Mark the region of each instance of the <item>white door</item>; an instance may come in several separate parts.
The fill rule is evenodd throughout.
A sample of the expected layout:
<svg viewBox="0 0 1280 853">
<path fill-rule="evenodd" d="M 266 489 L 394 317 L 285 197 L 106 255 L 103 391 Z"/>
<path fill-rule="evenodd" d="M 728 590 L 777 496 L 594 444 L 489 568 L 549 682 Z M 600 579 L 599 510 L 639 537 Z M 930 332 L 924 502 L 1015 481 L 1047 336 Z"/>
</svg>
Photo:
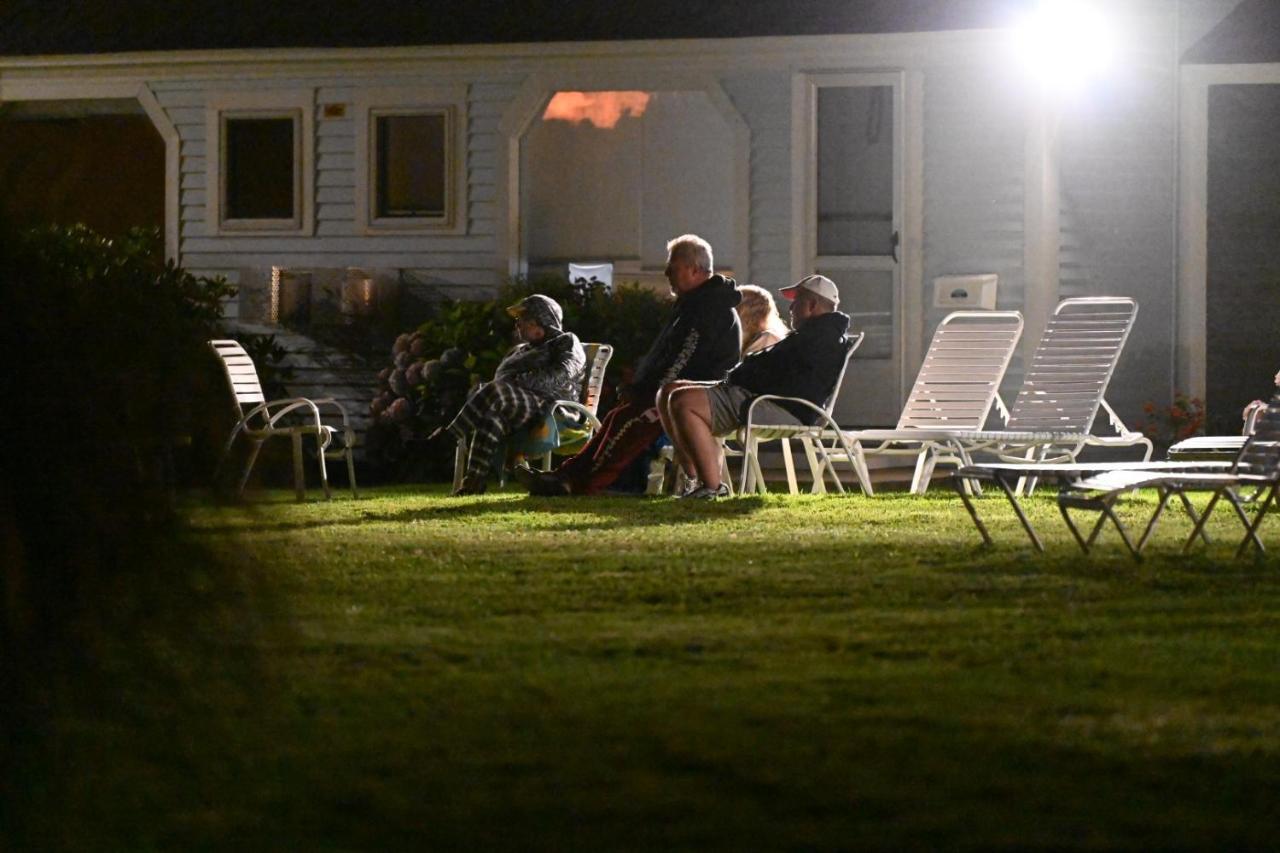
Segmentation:
<svg viewBox="0 0 1280 853">
<path fill-rule="evenodd" d="M 805 166 L 802 273 L 818 272 L 834 280 L 841 293 L 840 309 L 851 316 L 851 331 L 865 331 L 866 337 L 849 369 L 834 413 L 840 424 L 854 426 L 893 426 L 901 411 L 903 334 L 900 259 L 903 186 L 903 78 L 899 72 L 805 76 L 800 84 Z"/>
</svg>

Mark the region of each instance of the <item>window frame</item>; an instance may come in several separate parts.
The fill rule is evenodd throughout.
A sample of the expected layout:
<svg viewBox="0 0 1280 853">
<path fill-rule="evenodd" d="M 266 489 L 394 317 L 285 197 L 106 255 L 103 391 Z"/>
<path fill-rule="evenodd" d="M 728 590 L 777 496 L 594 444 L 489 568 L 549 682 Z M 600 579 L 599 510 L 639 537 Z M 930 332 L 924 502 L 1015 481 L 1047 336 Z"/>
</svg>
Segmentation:
<svg viewBox="0 0 1280 853">
<path fill-rule="evenodd" d="M 313 232 L 315 215 L 315 176 L 314 89 L 265 92 L 231 91 L 211 93 L 206 110 L 207 184 L 208 219 L 217 235 L 309 235 Z M 294 127 L 293 185 L 294 215 L 288 218 L 227 218 L 227 122 L 236 119 L 284 119 L 292 119 Z"/>
<path fill-rule="evenodd" d="M 358 232 L 364 234 L 466 234 L 468 220 L 467 197 L 467 85 L 380 88 L 361 91 L 354 97 L 355 123 L 355 224 Z M 443 115 L 445 120 L 444 144 L 445 188 L 444 213 L 440 216 L 383 217 L 378 215 L 378 169 L 377 120 L 383 116 Z"/>
</svg>

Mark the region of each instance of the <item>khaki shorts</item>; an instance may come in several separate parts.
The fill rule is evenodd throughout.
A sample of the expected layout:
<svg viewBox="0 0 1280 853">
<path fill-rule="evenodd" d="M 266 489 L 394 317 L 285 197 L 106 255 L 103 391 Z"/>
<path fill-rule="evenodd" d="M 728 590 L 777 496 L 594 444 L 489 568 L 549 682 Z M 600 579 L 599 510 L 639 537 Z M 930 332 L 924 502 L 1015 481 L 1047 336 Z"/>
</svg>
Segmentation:
<svg viewBox="0 0 1280 853">
<path fill-rule="evenodd" d="M 715 435 L 724 435 L 734 432 L 745 423 L 745 415 L 751 400 L 758 395 L 724 381 L 705 387 L 710 406 L 712 430 Z M 754 424 L 787 425 L 800 425 L 801 421 L 790 412 L 771 401 L 762 401 L 755 406 L 753 420 Z"/>
</svg>

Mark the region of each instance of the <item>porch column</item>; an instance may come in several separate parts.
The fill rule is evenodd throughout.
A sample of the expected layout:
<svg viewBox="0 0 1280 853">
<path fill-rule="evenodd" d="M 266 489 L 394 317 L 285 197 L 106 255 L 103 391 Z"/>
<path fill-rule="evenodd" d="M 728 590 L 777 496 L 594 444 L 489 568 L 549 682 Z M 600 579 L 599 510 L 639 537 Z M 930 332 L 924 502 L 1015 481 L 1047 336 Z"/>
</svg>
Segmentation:
<svg viewBox="0 0 1280 853">
<path fill-rule="evenodd" d="M 1024 358 L 1030 358 L 1041 337 L 1049 315 L 1059 300 L 1060 202 L 1058 148 L 1058 113 L 1052 97 L 1042 89 L 1033 94 L 1029 108 L 1025 147 L 1024 184 L 1024 332 L 1021 344 Z"/>
</svg>

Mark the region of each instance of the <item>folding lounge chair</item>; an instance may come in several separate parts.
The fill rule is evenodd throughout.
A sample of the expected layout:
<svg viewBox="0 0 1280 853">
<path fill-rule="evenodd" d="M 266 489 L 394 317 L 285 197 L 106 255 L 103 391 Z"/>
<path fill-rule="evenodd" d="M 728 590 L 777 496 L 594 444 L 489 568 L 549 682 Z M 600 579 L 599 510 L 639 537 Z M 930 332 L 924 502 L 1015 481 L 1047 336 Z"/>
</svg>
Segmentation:
<svg viewBox="0 0 1280 853">
<path fill-rule="evenodd" d="M 1063 463 L 989 463 L 964 466 L 953 475 L 953 483 L 987 546 L 993 543 L 962 483 L 974 479 L 999 484 L 1032 543 L 1042 552 L 1044 547 L 1020 504 L 1013 483 L 1030 475 L 1057 481 L 1062 487 L 1058 506 L 1079 545 L 1087 553 L 1108 519 L 1117 527 L 1127 547 L 1137 558 L 1169 500 L 1176 496 L 1196 526 L 1192 539 L 1198 536 L 1208 542 L 1201 519 L 1185 494 L 1196 489 L 1227 490 L 1211 499 L 1210 507 L 1224 496 L 1240 514 L 1241 505 L 1269 494 L 1273 472 L 1266 466 L 1279 464 L 1266 454 L 1277 453 L 1280 415 L 1276 410 L 1279 394 L 1258 422 L 1258 430 L 1241 446 L 1233 460 L 1201 459 L 1189 454 L 1159 462 Z M 1160 490 L 1160 502 L 1140 541 L 1135 546 L 1111 508 L 1119 497 L 1144 486 Z M 1088 537 L 1083 537 L 1067 512 L 1072 508 L 1099 512 L 1099 517 Z M 1239 497 L 1238 486 L 1253 485 L 1257 492 L 1248 499 Z M 1262 503 L 1264 513 L 1270 495 Z"/>
<path fill-rule="evenodd" d="M 266 401 L 253 361 L 236 340 L 213 340 L 208 343 L 220 359 L 232 391 L 237 422 L 230 433 L 218 464 L 219 469 L 227 457 L 237 437 L 243 434 L 252 446 L 238 484 L 237 493 L 242 494 L 262 444 L 272 436 L 286 436 L 291 439 L 293 452 L 293 474 L 296 498 L 300 501 L 306 496 L 302 456 L 302 440 L 304 436 L 315 436 L 319 468 L 326 499 L 332 498 L 325 459 L 345 459 L 353 496 L 358 496 L 353 460 L 355 435 L 343 406 L 332 398 L 312 399 L 298 397 Z M 341 447 L 333 447 L 333 441 L 339 430 L 322 422 L 320 407 L 335 409 L 341 420 Z"/>
<path fill-rule="evenodd" d="M 578 422 L 571 428 L 561 427 L 558 431 L 559 444 L 556 448 L 537 452 L 541 457 L 543 470 L 550 470 L 553 453 L 576 452 L 591 436 L 600 425 L 597 413 L 607 366 L 613 354 L 613 346 L 601 343 L 584 343 L 587 367 L 584 374 L 579 400 L 557 400 L 550 406 L 548 417 L 567 423 L 572 420 Z M 455 464 L 453 486 L 455 490 L 461 485 L 465 472 L 469 450 L 467 442 L 459 441 L 455 453 Z M 507 448 L 518 453 L 524 453 L 529 438 L 527 430 L 523 430 L 510 437 Z M 500 474 L 500 480 L 504 481 L 505 468 Z"/>
<path fill-rule="evenodd" d="M 1018 311 L 957 311 L 946 316 L 937 328 L 895 430 L 874 430 L 875 439 L 864 438 L 870 431 L 844 432 L 844 436 L 854 453 L 853 462 L 872 493 L 864 457 L 877 454 L 915 456 L 916 462 L 911 488 L 912 493 L 924 493 L 940 456 L 949 456 L 949 445 L 916 437 L 923 431 L 962 431 L 983 429 L 994 403 L 1004 418 L 1008 413 L 997 391 L 1022 333 L 1023 319 Z M 829 451 L 833 460 L 841 459 L 842 448 L 833 445 Z"/>
<path fill-rule="evenodd" d="M 1194 522 L 1194 528 L 1182 548 L 1186 552 L 1198 538 L 1209 543 L 1205 525 L 1215 506 L 1223 499 L 1229 504 L 1245 528 L 1245 534 L 1236 552 L 1238 558 L 1252 545 L 1261 553 L 1265 548 L 1256 533 L 1267 512 L 1275 502 L 1280 481 L 1280 395 L 1277 395 L 1259 419 L 1254 433 L 1248 438 L 1229 470 L 1217 471 L 1204 469 L 1169 472 L 1134 470 L 1101 473 L 1069 482 L 1058 497 L 1059 509 L 1077 543 L 1086 554 L 1109 519 L 1136 560 L 1140 559 L 1142 551 L 1170 499 L 1178 496 Z M 1135 547 L 1112 506 L 1121 496 L 1141 488 L 1156 488 L 1159 495 L 1157 506 Z M 1099 514 L 1087 538 L 1083 536 L 1070 513 L 1071 509 L 1093 511 Z M 1262 498 L 1252 520 L 1245 510 L 1246 501 L 1238 492 L 1247 486 L 1260 490 Z M 1186 494 L 1190 491 L 1209 491 L 1212 495 L 1204 510 L 1197 517 Z"/>
<path fill-rule="evenodd" d="M 1035 351 L 1009 415 L 1005 430 L 966 430 L 920 429 L 915 438 L 950 448 L 950 455 L 939 450 L 934 461 L 952 461 L 971 466 L 974 453 L 986 453 L 1004 461 L 1029 460 L 1044 463 L 1072 463 L 1086 446 L 1145 446 L 1144 460 L 1149 460 L 1153 445 L 1145 435 L 1128 429 L 1105 399 L 1105 392 L 1137 315 L 1137 303 L 1129 297 L 1088 297 L 1066 299 L 1057 306 Z M 860 442 L 900 439 L 900 434 L 890 430 L 865 430 L 855 433 Z M 1092 429 L 1100 408 L 1105 411 L 1113 435 L 1094 435 Z M 1034 485 L 1033 475 L 1026 481 Z"/>
<path fill-rule="evenodd" d="M 835 383 L 821 407 L 801 398 L 773 395 L 762 395 L 754 398 L 748 408 L 746 421 L 735 436 L 742 448 L 743 460 L 739 483 L 743 494 L 753 490 L 763 493 L 767 492 L 758 457 L 760 443 L 774 440 L 781 440 L 790 493 L 795 494 L 798 490 L 789 440 L 795 438 L 802 442 L 813 478 L 813 492 L 825 493 L 824 474 L 830 471 L 837 491 L 843 493 L 844 489 L 831 461 L 830 452 L 821 439 L 823 435 L 832 435 L 843 451 L 843 458 L 852 461 L 856 458 L 831 415 L 852 356 L 865 339 L 865 333 L 860 332 L 849 337 L 844 362 Z M 757 405 L 764 401 L 796 403 L 818 414 L 818 422 L 813 425 L 759 423 L 755 420 Z M 864 494 L 871 494 L 870 481 L 855 463 L 854 470 Z"/>
</svg>

